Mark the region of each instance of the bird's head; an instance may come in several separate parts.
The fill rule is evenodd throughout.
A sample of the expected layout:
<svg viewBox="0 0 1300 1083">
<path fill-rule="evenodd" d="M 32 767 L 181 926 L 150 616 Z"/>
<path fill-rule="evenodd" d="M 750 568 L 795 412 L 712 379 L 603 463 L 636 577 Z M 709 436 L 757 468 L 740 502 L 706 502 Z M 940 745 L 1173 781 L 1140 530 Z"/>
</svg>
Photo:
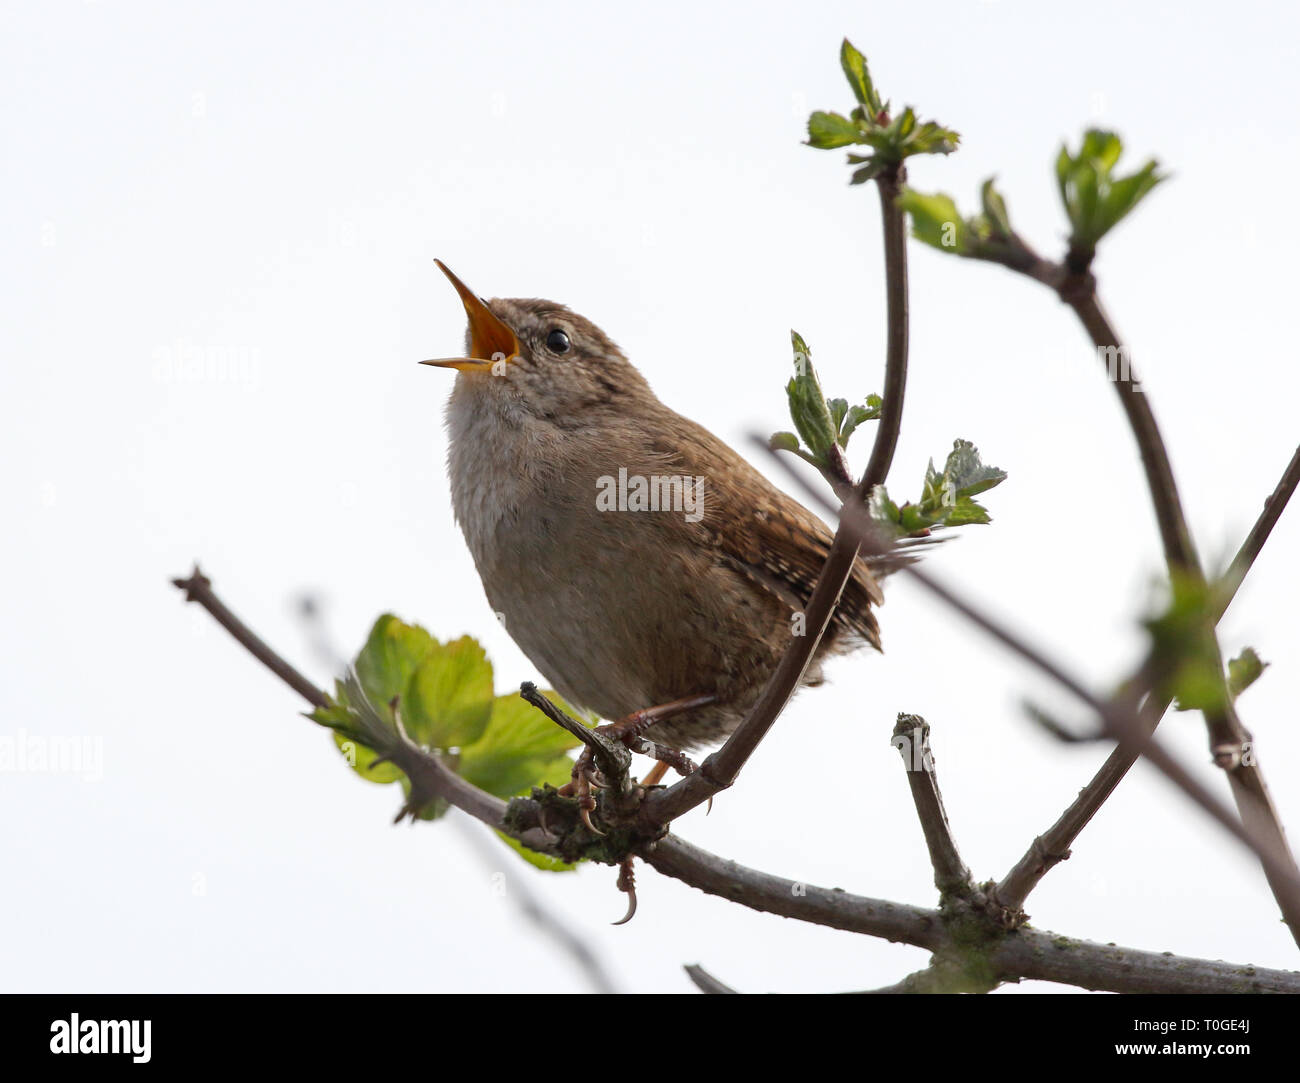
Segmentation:
<svg viewBox="0 0 1300 1083">
<path fill-rule="evenodd" d="M 458 292 L 467 313 L 466 356 L 422 361 L 427 365 L 458 370 L 457 394 L 509 411 L 519 410 L 564 427 L 586 424 L 593 416 L 627 407 L 651 394 L 645 380 L 602 329 L 563 305 L 542 299 L 483 299 L 476 295 L 440 261 L 436 261 Z"/>
</svg>

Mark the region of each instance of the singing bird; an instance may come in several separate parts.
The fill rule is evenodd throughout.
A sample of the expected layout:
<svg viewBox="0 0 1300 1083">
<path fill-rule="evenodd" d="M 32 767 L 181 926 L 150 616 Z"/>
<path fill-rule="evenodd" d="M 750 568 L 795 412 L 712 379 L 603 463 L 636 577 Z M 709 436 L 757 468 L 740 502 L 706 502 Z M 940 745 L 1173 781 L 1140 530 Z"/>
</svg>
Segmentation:
<svg viewBox="0 0 1300 1083">
<path fill-rule="evenodd" d="M 637 368 L 598 326 L 561 304 L 541 299 L 481 299 L 439 261 L 468 313 L 466 356 L 422 362 L 458 371 L 446 412 L 453 508 L 490 603 L 519 647 L 563 698 L 612 721 L 611 736 L 640 735 L 682 753 L 719 742 L 736 729 L 802 624 L 801 617 L 832 542 L 832 532 L 822 520 L 776 487 L 722 440 L 661 402 Z M 881 648 L 874 608 L 883 600 L 873 568 L 859 558 L 802 684 L 818 684 L 824 658 L 863 645 Z"/>
</svg>

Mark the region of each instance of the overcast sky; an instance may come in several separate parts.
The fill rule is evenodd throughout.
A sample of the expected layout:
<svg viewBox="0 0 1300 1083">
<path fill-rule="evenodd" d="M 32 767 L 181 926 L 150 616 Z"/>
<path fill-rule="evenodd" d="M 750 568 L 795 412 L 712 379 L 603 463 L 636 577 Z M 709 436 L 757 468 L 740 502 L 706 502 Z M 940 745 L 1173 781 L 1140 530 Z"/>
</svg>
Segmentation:
<svg viewBox="0 0 1300 1083">
<path fill-rule="evenodd" d="M 198 558 L 230 605 L 317 681 L 331 678 L 294 612 L 304 591 L 320 596 L 330 635 L 351 654 L 381 611 L 486 644 L 501 692 L 539 676 L 494 619 L 450 511 L 442 414 L 452 377 L 414 362 L 459 351 L 465 318 L 435 256 L 487 296 L 546 296 L 573 306 L 618 340 L 664 400 L 734 444 L 789 425 L 782 387 L 790 371 L 789 328 L 804 334 L 829 393 L 856 397 L 880 389 L 885 331 L 876 192 L 848 186 L 843 154 L 801 146 L 808 111 L 852 106 L 836 55 L 844 34 L 866 52 L 883 94 L 963 133 L 959 154 L 915 162 L 911 182 L 974 207 L 980 181 L 996 173 L 1019 230 L 1051 255 L 1065 234 L 1051 167 L 1060 143 L 1097 124 L 1122 132 L 1133 168 L 1154 154 L 1172 175 L 1103 246 L 1096 272 L 1161 421 L 1200 548 L 1209 562 L 1231 556 L 1297 444 L 1293 190 L 1299 149 L 1289 117 L 1300 91 L 1295 9 L 1283 5 L 951 3 L 694 4 L 154 4 L 105 1 L 4 5 L 1 57 L 4 462 L 2 736 L 85 737 L 103 752 L 102 777 L 11 770 L 0 779 L 3 866 L 0 989 L 35 990 L 582 990 L 573 964 L 525 926 L 496 873 L 517 874 L 599 952 L 623 989 L 685 991 L 682 963 L 699 962 L 741 990 L 845 990 L 888 984 L 926 962 L 924 952 L 749 912 L 642 869 L 640 914 L 626 927 L 611 868 L 545 876 L 499 847 L 483 856 L 450 823 L 390 827 L 399 794 L 358 781 L 296 698 L 167 584 Z M 891 490 L 917 496 L 927 460 L 967 437 L 1010 478 L 986 499 L 996 521 L 933 553 L 929 564 L 1106 691 L 1136 659 L 1163 563 L 1137 457 L 1116 400 L 1070 313 L 1035 283 L 912 246 L 912 379 Z M 1086 724 L 1065 698 L 904 582 L 891 582 L 881 620 L 886 653 L 836 662 L 828 686 L 800 694 L 733 790 L 675 826 L 692 843 L 773 873 L 879 897 L 932 906 L 931 873 L 890 732 L 901 709 L 929 719 L 946 803 L 965 857 L 979 878 L 1000 877 L 1091 776 L 1105 748 L 1057 745 L 1025 717 L 1025 696 Z M 1139 767 L 1028 903 L 1036 926 L 1105 943 L 1291 968 L 1297 956 L 1256 865 L 1156 775 Z M 1252 645 L 1273 665 L 1240 702 L 1284 820 L 1300 832 L 1299 509 L 1291 509 L 1221 627 L 1225 652 Z M 1223 796 L 1197 716 L 1170 715 L 1160 735 Z"/>
</svg>

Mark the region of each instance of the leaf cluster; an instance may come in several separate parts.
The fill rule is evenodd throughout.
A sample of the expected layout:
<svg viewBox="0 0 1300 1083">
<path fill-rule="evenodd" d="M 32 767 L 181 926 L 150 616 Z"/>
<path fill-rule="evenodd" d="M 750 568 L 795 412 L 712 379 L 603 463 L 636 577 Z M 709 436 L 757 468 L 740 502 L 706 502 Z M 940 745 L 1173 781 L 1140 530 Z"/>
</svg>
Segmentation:
<svg viewBox="0 0 1300 1083">
<path fill-rule="evenodd" d="M 1198 577 L 1179 573 L 1171 579 L 1169 601 L 1158 614 L 1143 621 L 1150 638 L 1155 673 L 1162 674 L 1161 688 L 1173 701 L 1177 710 L 1220 711 L 1258 679 L 1267 666 L 1253 648 L 1247 647 L 1228 663 L 1225 676 L 1215 631 L 1217 619 L 1217 599 L 1214 585 Z"/>
<path fill-rule="evenodd" d="M 879 485 L 873 490 L 868 506 L 873 519 L 887 526 L 898 536 L 925 536 L 932 528 L 991 523 L 989 512 L 973 498 L 1006 480 L 1007 472 L 983 463 L 975 445 L 965 439 L 956 439 L 942 471 L 936 470 L 932 459 L 927 466 L 921 497 L 916 501 L 898 505 L 890 497 L 884 485 Z"/>
<path fill-rule="evenodd" d="M 1069 243 L 1072 265 L 1085 268 L 1094 257 L 1097 243 L 1164 178 L 1153 159 L 1136 172 L 1119 178 L 1113 172 L 1122 151 L 1122 141 L 1116 133 L 1093 129 L 1086 132 L 1077 155 L 1062 146 L 1056 161 L 1056 174 L 1062 202 L 1071 228 Z M 944 193 L 925 194 L 909 188 L 900 193 L 898 205 L 911 216 L 914 237 L 935 248 L 962 256 L 1016 265 L 1032 256 L 1012 228 L 1006 202 L 989 177 L 981 188 L 981 213 L 964 219 L 952 198 Z"/>
<path fill-rule="evenodd" d="M 516 694 L 495 695 L 492 666 L 479 642 L 468 636 L 442 643 L 423 628 L 386 613 L 377 620 L 352 666 L 353 680 L 337 682 L 330 704 L 307 715 L 314 721 L 333 730 L 336 743 L 353 769 L 365 780 L 385 785 L 400 781 L 409 795 L 410 784 L 404 773 L 367 743 L 355 699 L 361 695 L 397 739 L 398 723 L 412 742 L 440 756 L 445 764 L 472 784 L 501 798 L 527 794 L 535 787 L 567 783 L 573 762 L 565 754 L 579 743 Z M 539 867 L 555 869 L 571 867 L 515 846 L 520 855 Z M 436 819 L 446 812 L 446 804 L 439 800 L 418 814 L 425 819 Z M 573 713 L 554 692 L 543 693 L 563 709 Z"/>
<path fill-rule="evenodd" d="M 882 403 L 880 395 L 868 394 L 863 405 L 851 404 L 844 398 L 826 398 L 811 359 L 810 351 L 802 337 L 792 329 L 791 333 L 795 373 L 786 386 L 789 409 L 797 434 L 786 431 L 776 432 L 768 442 L 772 449 L 792 452 L 824 471 L 829 468 L 833 448 L 846 449 L 853 433 L 863 422 L 879 419 Z"/>
<path fill-rule="evenodd" d="M 919 122 L 912 106 L 907 106 L 896 116 L 891 117 L 889 103 L 882 100 L 869 72 L 865 56 L 845 38 L 841 48 L 841 67 L 858 104 L 847 117 L 835 112 L 815 111 L 809 116 L 807 145 L 820 149 L 833 149 L 854 145 L 869 147 L 869 153 L 848 155 L 849 164 L 856 166 L 850 184 L 862 184 L 897 166 L 909 157 L 922 154 L 947 154 L 955 150 L 960 139 L 959 134 L 932 121 Z"/>
</svg>

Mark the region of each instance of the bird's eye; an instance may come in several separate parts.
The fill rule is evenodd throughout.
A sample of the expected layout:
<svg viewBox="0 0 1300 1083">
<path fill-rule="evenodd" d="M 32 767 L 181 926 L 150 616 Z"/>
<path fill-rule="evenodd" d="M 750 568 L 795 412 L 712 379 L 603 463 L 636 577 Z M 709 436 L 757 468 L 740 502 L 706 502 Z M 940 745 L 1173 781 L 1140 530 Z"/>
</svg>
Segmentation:
<svg viewBox="0 0 1300 1083">
<path fill-rule="evenodd" d="M 566 333 L 559 329 L 554 329 L 549 332 L 546 341 L 546 345 L 549 350 L 556 353 L 563 353 L 568 351 L 570 347 L 570 342 Z"/>
</svg>

